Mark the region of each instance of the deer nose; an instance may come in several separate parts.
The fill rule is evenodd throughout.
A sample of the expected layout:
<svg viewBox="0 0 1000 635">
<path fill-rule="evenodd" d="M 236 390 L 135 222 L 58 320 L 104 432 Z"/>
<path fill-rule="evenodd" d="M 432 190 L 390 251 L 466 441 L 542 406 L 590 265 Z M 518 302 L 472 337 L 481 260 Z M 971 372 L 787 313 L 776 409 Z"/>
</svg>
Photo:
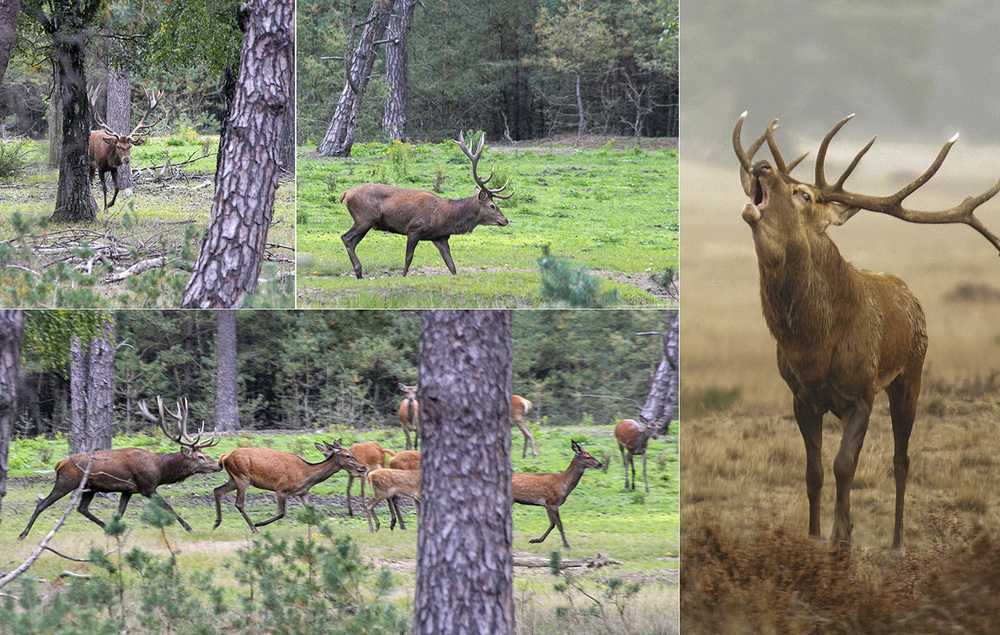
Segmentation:
<svg viewBox="0 0 1000 635">
<path fill-rule="evenodd" d="M 763 175 L 771 172 L 772 168 L 768 162 L 762 161 L 755 164 L 752 168 L 752 173 L 754 177 L 759 178 Z"/>
</svg>

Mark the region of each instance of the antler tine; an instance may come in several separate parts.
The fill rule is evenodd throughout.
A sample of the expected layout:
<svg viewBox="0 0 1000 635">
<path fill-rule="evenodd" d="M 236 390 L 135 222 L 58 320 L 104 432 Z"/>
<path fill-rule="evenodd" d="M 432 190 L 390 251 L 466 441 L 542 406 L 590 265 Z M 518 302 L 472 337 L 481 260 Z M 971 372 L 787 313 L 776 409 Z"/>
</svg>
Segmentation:
<svg viewBox="0 0 1000 635">
<path fill-rule="evenodd" d="M 155 94 L 151 94 L 145 86 L 143 86 L 143 90 L 149 104 L 147 109 L 137 125 L 128 136 L 133 138 L 144 130 L 153 127 L 157 122 L 146 124 L 145 121 L 155 108 L 158 102 L 158 98 Z"/>
<path fill-rule="evenodd" d="M 762 136 L 751 146 L 750 152 L 743 148 L 741 137 L 742 126 L 748 114 L 748 111 L 744 111 L 737 120 L 732 137 L 733 148 L 740 163 L 742 171 L 749 174 L 752 168 L 752 158 L 766 137 Z"/>
<path fill-rule="evenodd" d="M 779 173 L 787 175 L 789 171 L 779 150 L 774 137 L 774 132 L 778 127 L 778 120 L 774 119 L 768 126 L 766 132 L 767 143 L 770 150 L 775 161 L 775 166 Z"/>
<path fill-rule="evenodd" d="M 479 177 L 477 172 L 478 164 L 485 142 L 485 132 L 480 138 L 475 153 L 472 153 L 464 143 L 464 133 L 460 131 L 459 140 L 455 141 L 471 161 L 473 178 L 478 187 L 488 193 L 491 197 L 503 200 L 509 199 L 515 192 L 514 188 L 507 196 L 498 195 L 509 185 L 509 180 L 500 189 L 492 190 L 487 187 L 487 183 L 494 177 L 495 168 L 491 168 L 489 176 L 484 180 Z"/>
<path fill-rule="evenodd" d="M 807 151 L 788 164 L 788 169 L 789 175 L 793 169 L 798 165 L 808 156 L 809 152 Z"/>
</svg>

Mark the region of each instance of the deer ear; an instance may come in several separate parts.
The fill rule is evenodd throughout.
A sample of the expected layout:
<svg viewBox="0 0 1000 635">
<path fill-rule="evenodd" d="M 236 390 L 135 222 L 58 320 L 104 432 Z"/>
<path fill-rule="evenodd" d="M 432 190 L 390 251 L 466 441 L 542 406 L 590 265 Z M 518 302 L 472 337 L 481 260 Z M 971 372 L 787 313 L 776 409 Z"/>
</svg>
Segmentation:
<svg viewBox="0 0 1000 635">
<path fill-rule="evenodd" d="M 483 189 L 479 189 L 478 196 L 478 198 L 480 202 L 484 202 L 490 199 L 490 195 L 487 191 Z"/>
<path fill-rule="evenodd" d="M 845 223 L 856 213 L 861 209 L 857 207 L 850 207 L 839 204 L 831 205 L 830 224 L 837 226 L 843 225 Z"/>
<path fill-rule="evenodd" d="M 577 442 L 573 441 L 572 440 L 571 445 L 572 449 L 576 452 L 581 452 L 582 448 Z"/>
<path fill-rule="evenodd" d="M 316 441 L 315 446 L 318 450 L 322 452 L 325 451 L 325 444 L 322 444 Z"/>
<path fill-rule="evenodd" d="M 141 136 L 136 139 L 132 141 L 132 145 L 135 146 L 139 146 L 144 144 L 147 142 L 147 138 Z"/>
<path fill-rule="evenodd" d="M 110 137 L 106 136 L 102 138 L 104 142 L 108 144 L 109 145 L 113 145 L 117 143 L 118 139 L 114 137 Z"/>
</svg>

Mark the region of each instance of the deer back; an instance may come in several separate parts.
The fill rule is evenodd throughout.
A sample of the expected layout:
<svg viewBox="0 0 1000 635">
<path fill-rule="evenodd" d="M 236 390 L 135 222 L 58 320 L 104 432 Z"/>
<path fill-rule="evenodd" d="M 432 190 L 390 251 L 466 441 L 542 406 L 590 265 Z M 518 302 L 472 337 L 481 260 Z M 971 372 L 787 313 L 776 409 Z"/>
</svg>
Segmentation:
<svg viewBox="0 0 1000 635">
<path fill-rule="evenodd" d="M 587 468 L 603 469 L 603 464 L 575 442 L 572 442 L 574 456 L 567 470 L 562 473 L 530 473 L 512 472 L 512 493 L 515 502 L 532 505 L 561 505 L 576 486 Z"/>
<path fill-rule="evenodd" d="M 479 225 L 506 226 L 508 222 L 488 193 L 480 190 L 477 195 L 465 199 L 453 200 L 444 199 L 430 192 L 379 184 L 364 184 L 345 192 L 341 197 L 354 221 L 372 223 L 375 229 L 431 240 L 457 234 L 469 233 Z"/>
<path fill-rule="evenodd" d="M 652 423 L 647 423 L 643 425 L 636 421 L 631 419 L 625 419 L 619 421 L 614 431 L 617 441 L 628 450 L 636 454 L 640 454 L 644 452 L 650 438 L 657 438 L 656 426 Z"/>
<path fill-rule="evenodd" d="M 348 450 L 361 464 L 365 465 L 368 469 L 381 468 L 385 468 L 385 452 L 379 443 L 374 441 L 353 444 Z"/>
<path fill-rule="evenodd" d="M 156 453 L 138 448 L 127 448 L 95 451 L 87 486 L 94 491 L 148 493 L 160 485 L 178 482 L 198 473 L 210 473 L 222 471 L 218 461 L 199 450 L 185 447 L 178 453 Z M 79 484 L 89 460 L 89 453 L 80 453 L 57 462 L 56 469 L 58 479 L 69 479 Z"/>
<path fill-rule="evenodd" d="M 403 450 L 388 460 L 388 468 L 395 470 L 420 470 L 420 451 L 412 450 Z"/>
</svg>

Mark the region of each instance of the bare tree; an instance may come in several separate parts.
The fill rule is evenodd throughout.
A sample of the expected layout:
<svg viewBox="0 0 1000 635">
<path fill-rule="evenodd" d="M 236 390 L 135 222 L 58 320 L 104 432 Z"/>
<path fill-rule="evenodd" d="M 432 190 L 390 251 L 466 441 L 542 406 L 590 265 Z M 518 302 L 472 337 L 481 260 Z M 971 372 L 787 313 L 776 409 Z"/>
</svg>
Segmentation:
<svg viewBox="0 0 1000 635">
<path fill-rule="evenodd" d="M 2 85 L 3 80 L 10 56 L 13 45 L 17 35 L 16 31 L 17 27 L 18 17 L 20 10 L 20 0 L 8 0 L 0 4 L 0 85 Z"/>
<path fill-rule="evenodd" d="M 512 584 L 512 502 L 509 418 L 511 374 L 510 313 L 501 311 L 428 311 L 423 313 L 419 353 L 422 452 L 421 456 L 420 499 L 414 633 L 514 633 L 514 602 Z"/>
<path fill-rule="evenodd" d="M 386 59 L 386 80 L 390 92 L 385 104 L 383 120 L 383 129 L 390 140 L 404 140 L 407 114 L 407 60 L 406 39 L 412 20 L 417 0 L 395 0 L 387 28 Z"/>
<path fill-rule="evenodd" d="M 664 354 L 652 380 L 650 390 L 640 414 L 644 421 L 659 427 L 662 434 L 669 434 L 669 425 L 675 414 L 679 371 L 678 362 L 679 320 L 677 311 L 668 311 L 665 315 L 665 329 L 663 336 Z"/>
<path fill-rule="evenodd" d="M 209 227 L 182 299 L 182 306 L 189 308 L 231 308 L 245 295 L 255 290 L 265 249 L 281 167 L 280 150 L 286 126 L 294 126 L 294 113 L 287 110 L 294 71 L 294 2 L 287 0 L 276 2 L 251 0 L 242 7 L 246 17 L 237 88 L 229 119 L 215 184 L 215 194 Z"/>
<path fill-rule="evenodd" d="M 216 391 L 215 396 L 216 406 L 215 431 L 235 431 L 241 428 L 238 418 L 237 391 L 237 351 L 236 328 L 236 310 L 229 309 L 217 311 L 217 331 Z"/>
<path fill-rule="evenodd" d="M 6 491 L 6 484 L 8 468 L 7 458 L 14 420 L 18 413 L 17 392 L 23 336 L 24 316 L 21 310 L 0 310 L 0 512 Z"/>
<path fill-rule="evenodd" d="M 76 335 L 72 336 L 70 348 L 70 373 L 72 421 L 70 431 L 70 449 L 72 454 L 83 452 L 88 448 L 111 449 L 112 417 L 114 390 L 115 326 L 114 313 L 104 312 L 101 317 L 101 331 L 88 342 Z"/>
</svg>

